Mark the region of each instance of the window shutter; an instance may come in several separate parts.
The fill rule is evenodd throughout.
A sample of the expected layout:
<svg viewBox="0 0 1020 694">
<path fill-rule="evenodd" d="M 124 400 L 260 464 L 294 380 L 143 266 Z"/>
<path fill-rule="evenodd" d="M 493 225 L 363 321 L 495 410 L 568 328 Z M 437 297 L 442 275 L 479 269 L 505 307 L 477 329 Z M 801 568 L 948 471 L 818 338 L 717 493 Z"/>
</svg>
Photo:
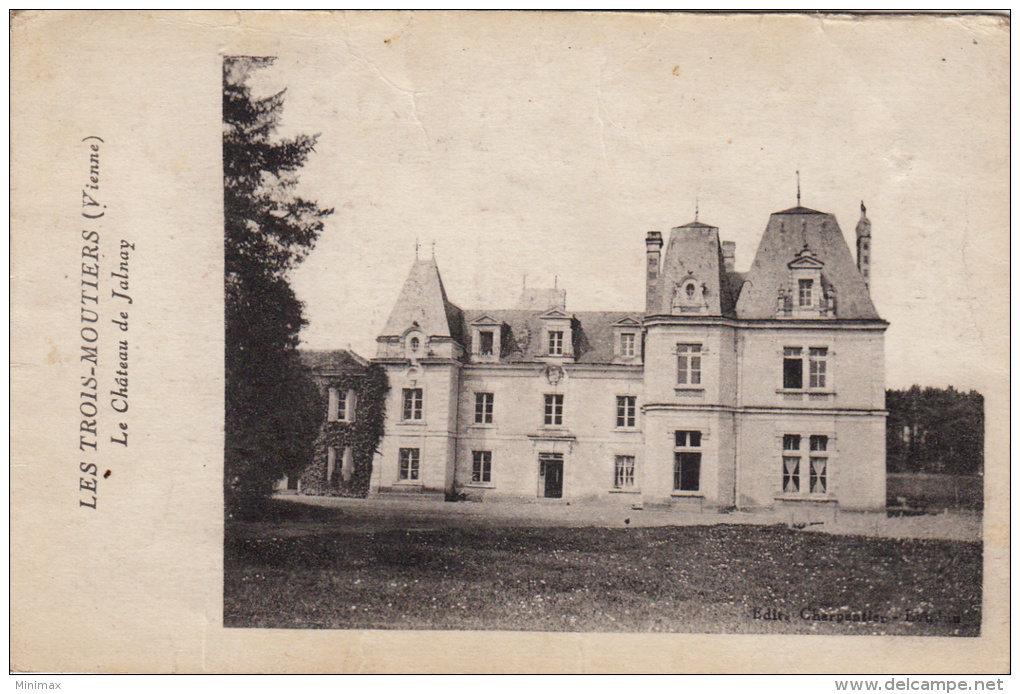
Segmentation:
<svg viewBox="0 0 1020 694">
<path fill-rule="evenodd" d="M 345 420 L 352 423 L 355 419 L 355 410 L 357 398 L 356 392 L 352 390 L 348 390 L 345 394 Z"/>
<path fill-rule="evenodd" d="M 326 481 L 327 485 L 331 485 L 335 470 L 336 456 L 336 449 L 330 445 L 327 449 L 327 462 Z"/>
<path fill-rule="evenodd" d="M 342 458 L 342 477 L 345 482 L 349 481 L 353 472 L 353 449 L 349 446 L 344 449 L 344 452 Z"/>
<path fill-rule="evenodd" d="M 338 411 L 338 392 L 336 388 L 328 388 L 328 421 L 333 422 L 337 421 Z"/>
</svg>

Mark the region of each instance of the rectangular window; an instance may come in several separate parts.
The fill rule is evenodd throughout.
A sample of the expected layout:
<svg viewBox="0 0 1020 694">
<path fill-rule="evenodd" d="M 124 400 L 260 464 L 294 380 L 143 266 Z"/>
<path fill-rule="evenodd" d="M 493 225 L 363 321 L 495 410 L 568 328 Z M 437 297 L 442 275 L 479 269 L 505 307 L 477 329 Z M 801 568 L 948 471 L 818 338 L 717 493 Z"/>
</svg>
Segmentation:
<svg viewBox="0 0 1020 694">
<path fill-rule="evenodd" d="M 828 437 L 821 435 L 812 435 L 810 438 L 810 449 L 811 453 L 810 462 L 810 494 L 825 494 L 827 490 L 827 451 Z"/>
<path fill-rule="evenodd" d="M 481 355 L 493 355 L 494 351 L 494 333 L 491 331 L 480 331 L 480 342 L 479 351 Z"/>
<path fill-rule="evenodd" d="M 414 481 L 419 479 L 420 450 L 416 448 L 401 448 L 399 452 L 399 480 L 405 480 Z"/>
<path fill-rule="evenodd" d="M 700 474 L 702 454 L 700 448 L 702 435 L 700 431 L 683 431 L 677 430 L 675 434 L 674 469 L 674 490 L 695 492 L 700 490 Z"/>
<path fill-rule="evenodd" d="M 635 457 L 627 455 L 619 455 L 615 457 L 614 478 L 613 488 L 617 489 L 628 489 L 634 487 Z"/>
<path fill-rule="evenodd" d="M 785 347 L 783 365 L 783 389 L 801 390 L 806 388 L 820 390 L 825 390 L 828 384 L 828 371 L 827 367 L 828 347 L 811 347 L 807 349 L 808 380 L 805 386 L 804 373 L 805 350 L 800 347 Z"/>
<path fill-rule="evenodd" d="M 475 424 L 489 424 L 493 423 L 494 398 L 494 393 L 476 393 L 475 408 Z"/>
<path fill-rule="evenodd" d="M 783 492 L 789 494 L 795 494 L 800 492 L 800 456 L 801 436 L 788 434 L 783 436 Z"/>
<path fill-rule="evenodd" d="M 675 431 L 675 447 L 680 448 L 700 448 L 701 440 L 701 431 Z"/>
<path fill-rule="evenodd" d="M 823 389 L 826 387 L 827 349 L 823 347 L 819 348 L 813 347 L 809 349 L 809 387 L 815 389 Z"/>
<path fill-rule="evenodd" d="M 701 385 L 701 358 L 702 346 L 699 344 L 677 344 L 677 371 L 678 375 L 677 382 L 680 385 Z"/>
<path fill-rule="evenodd" d="M 622 333 L 620 337 L 621 353 L 621 357 L 634 357 L 636 352 L 636 334 L 632 333 Z"/>
<path fill-rule="evenodd" d="M 558 426 L 562 425 L 563 419 L 563 406 L 564 396 L 561 394 L 545 394 L 545 402 L 544 421 L 546 426 Z"/>
<path fill-rule="evenodd" d="M 346 391 L 342 397 L 338 397 L 337 408 L 337 421 L 347 421 L 347 404 Z"/>
<path fill-rule="evenodd" d="M 783 374 L 783 389 L 803 389 L 803 360 L 802 356 L 803 350 L 798 347 L 784 347 Z"/>
<path fill-rule="evenodd" d="M 810 308 L 812 305 L 812 296 L 813 280 L 807 279 L 802 279 L 798 281 L 798 306 L 804 308 Z"/>
<path fill-rule="evenodd" d="M 826 494 L 826 476 L 827 458 L 812 456 L 810 459 L 810 494 Z"/>
<path fill-rule="evenodd" d="M 473 458 L 472 469 L 472 482 L 477 483 L 487 483 L 491 482 L 491 478 L 492 456 L 491 451 L 472 451 Z"/>
<path fill-rule="evenodd" d="M 403 419 L 409 421 L 418 420 L 422 420 L 423 410 L 423 390 L 419 388 L 411 388 L 409 389 L 403 389 Z"/>
<path fill-rule="evenodd" d="M 617 407 L 616 426 L 623 428 L 632 428 L 636 426 L 636 396 L 617 396 Z"/>
<path fill-rule="evenodd" d="M 549 355 L 558 356 L 563 354 L 564 331 L 549 331 Z"/>
</svg>

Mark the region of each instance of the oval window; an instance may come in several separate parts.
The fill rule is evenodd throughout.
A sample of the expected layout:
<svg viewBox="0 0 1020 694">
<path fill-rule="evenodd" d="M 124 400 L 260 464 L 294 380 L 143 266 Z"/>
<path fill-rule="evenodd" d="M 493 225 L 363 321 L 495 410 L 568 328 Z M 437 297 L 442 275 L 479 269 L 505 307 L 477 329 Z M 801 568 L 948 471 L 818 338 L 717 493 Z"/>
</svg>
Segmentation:
<svg viewBox="0 0 1020 694">
<path fill-rule="evenodd" d="M 685 287 L 685 293 L 688 300 L 693 300 L 695 292 L 695 287 L 693 283 L 688 283 Z"/>
<path fill-rule="evenodd" d="M 412 337 L 410 340 L 410 347 L 412 351 L 417 351 L 419 347 L 420 342 L 418 337 Z"/>
</svg>

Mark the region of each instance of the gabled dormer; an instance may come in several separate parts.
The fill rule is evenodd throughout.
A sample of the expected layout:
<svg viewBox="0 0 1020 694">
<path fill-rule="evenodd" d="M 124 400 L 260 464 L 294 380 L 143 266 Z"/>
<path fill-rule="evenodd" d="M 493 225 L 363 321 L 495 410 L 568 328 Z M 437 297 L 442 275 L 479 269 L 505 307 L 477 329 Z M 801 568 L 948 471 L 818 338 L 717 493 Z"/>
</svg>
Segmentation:
<svg viewBox="0 0 1020 694">
<path fill-rule="evenodd" d="M 641 364 L 643 351 L 641 321 L 632 316 L 626 316 L 612 323 L 614 351 L 613 362 Z"/>
<path fill-rule="evenodd" d="M 555 361 L 568 361 L 574 359 L 573 316 L 558 308 L 554 308 L 539 314 L 539 320 L 542 326 L 541 335 L 541 347 L 538 354 L 544 358 Z"/>
<path fill-rule="evenodd" d="M 791 262 L 787 263 L 788 281 L 777 291 L 777 317 L 800 318 L 821 318 L 835 316 L 835 292 L 833 288 L 824 286 L 822 271 L 825 263 L 818 258 L 806 243 Z"/>
<path fill-rule="evenodd" d="M 501 358 L 504 333 L 504 327 L 503 323 L 485 314 L 470 322 L 470 359 L 474 362 L 498 362 Z"/>
</svg>

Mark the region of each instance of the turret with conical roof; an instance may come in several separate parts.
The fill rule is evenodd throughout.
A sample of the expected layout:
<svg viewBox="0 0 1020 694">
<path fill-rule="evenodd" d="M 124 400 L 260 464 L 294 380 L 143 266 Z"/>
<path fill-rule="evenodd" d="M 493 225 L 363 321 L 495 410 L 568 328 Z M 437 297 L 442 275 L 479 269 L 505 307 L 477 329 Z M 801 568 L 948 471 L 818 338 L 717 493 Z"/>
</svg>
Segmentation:
<svg viewBox="0 0 1020 694">
<path fill-rule="evenodd" d="M 384 328 L 377 340 L 379 344 L 378 357 L 391 357 L 404 355 L 450 357 L 459 356 L 463 345 L 463 311 L 448 300 L 435 258 L 416 259 L 410 271 Z"/>
</svg>

